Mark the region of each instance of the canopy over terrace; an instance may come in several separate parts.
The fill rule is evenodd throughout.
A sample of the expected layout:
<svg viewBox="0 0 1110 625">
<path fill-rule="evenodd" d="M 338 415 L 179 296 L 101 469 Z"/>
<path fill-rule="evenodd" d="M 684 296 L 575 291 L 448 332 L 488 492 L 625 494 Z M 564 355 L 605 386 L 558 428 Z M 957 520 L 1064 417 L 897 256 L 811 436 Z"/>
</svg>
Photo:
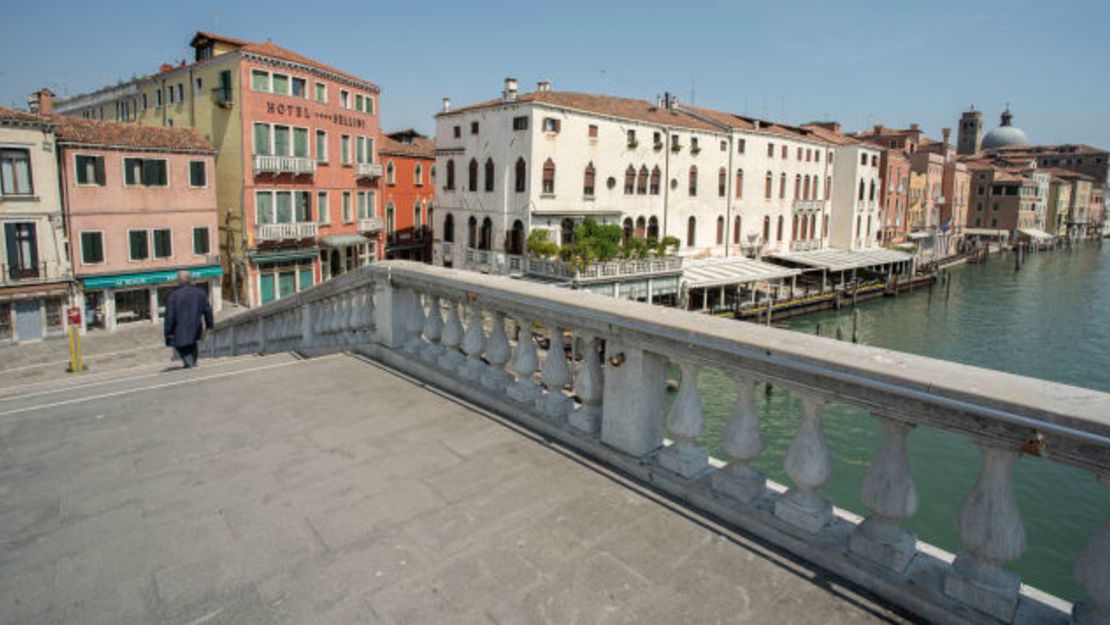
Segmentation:
<svg viewBox="0 0 1110 625">
<path fill-rule="evenodd" d="M 1019 230 L 1020 234 L 1035 240 L 1051 240 L 1056 238 L 1042 230 L 1034 228 L 1020 228 Z"/>
<path fill-rule="evenodd" d="M 776 283 L 780 286 L 785 279 L 790 278 L 793 286 L 793 280 L 803 270 L 764 262 L 744 257 L 723 258 L 687 261 L 683 270 L 682 281 L 684 290 L 691 301 L 695 291 L 701 291 L 701 306 L 702 310 L 727 306 L 726 288 L 735 287 L 738 298 L 742 287 L 747 286 L 754 296 L 757 283 L 769 285 Z M 711 290 L 720 292 L 714 306 L 710 306 Z"/>
<path fill-rule="evenodd" d="M 825 281 L 828 274 L 840 272 L 842 285 L 850 270 L 853 281 L 859 269 L 885 270 L 889 278 L 894 274 L 896 266 L 912 274 L 914 261 L 913 255 L 905 252 L 882 248 L 867 250 L 850 250 L 828 249 L 807 251 L 772 253 L 768 257 L 787 265 L 800 266 L 822 271 L 822 288 L 825 288 Z"/>
</svg>

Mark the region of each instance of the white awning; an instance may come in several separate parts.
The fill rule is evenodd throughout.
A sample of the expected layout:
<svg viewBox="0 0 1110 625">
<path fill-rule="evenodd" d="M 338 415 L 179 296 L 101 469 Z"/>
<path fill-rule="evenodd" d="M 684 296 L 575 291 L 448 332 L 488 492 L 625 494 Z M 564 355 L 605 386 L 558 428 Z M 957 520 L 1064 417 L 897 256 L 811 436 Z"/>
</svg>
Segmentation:
<svg viewBox="0 0 1110 625">
<path fill-rule="evenodd" d="M 799 270 L 743 257 L 726 258 L 686 261 L 683 271 L 683 280 L 688 288 L 708 288 L 787 278 L 803 272 Z"/>
<path fill-rule="evenodd" d="M 966 235 L 978 236 L 1005 237 L 1009 237 L 1009 231 L 1002 229 L 976 228 L 963 228 L 963 234 Z"/>
<path fill-rule="evenodd" d="M 922 239 L 931 237 L 936 234 L 932 232 L 928 232 L 916 231 L 914 232 L 909 232 L 906 236 L 910 239 Z"/>
<path fill-rule="evenodd" d="M 1020 228 L 1019 232 L 1033 239 L 1040 239 L 1045 240 L 1054 238 L 1053 236 L 1039 229 L 1033 228 Z"/>
<path fill-rule="evenodd" d="M 867 250 L 843 250 L 831 249 L 797 252 L 774 253 L 768 257 L 797 264 L 834 271 L 841 271 L 864 267 L 872 267 L 908 261 L 914 257 L 910 254 L 884 248 L 878 248 Z"/>
</svg>

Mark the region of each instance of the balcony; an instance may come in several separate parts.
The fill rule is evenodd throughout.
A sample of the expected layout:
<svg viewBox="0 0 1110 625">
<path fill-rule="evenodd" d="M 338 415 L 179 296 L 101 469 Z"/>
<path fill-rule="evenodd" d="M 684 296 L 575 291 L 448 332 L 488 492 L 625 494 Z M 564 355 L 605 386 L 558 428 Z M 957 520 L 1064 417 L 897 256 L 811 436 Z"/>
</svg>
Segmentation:
<svg viewBox="0 0 1110 625">
<path fill-rule="evenodd" d="M 822 241 L 818 238 L 813 240 L 796 240 L 791 242 L 790 247 L 791 251 L 797 252 L 802 251 L 810 251 L 822 249 Z"/>
<path fill-rule="evenodd" d="M 299 223 L 260 224 L 255 227 L 255 240 L 261 242 L 296 240 L 315 238 L 318 233 L 317 223 L 307 222 Z"/>
<path fill-rule="evenodd" d="M 811 200 L 795 199 L 793 202 L 793 209 L 796 211 L 821 211 L 824 207 L 824 200 Z"/>
<path fill-rule="evenodd" d="M 383 174 L 383 166 L 379 163 L 355 163 L 355 170 L 356 178 L 361 178 L 373 179 L 380 178 Z"/>
<path fill-rule="evenodd" d="M 217 105 L 225 108 L 229 108 L 234 105 L 232 88 L 229 86 L 220 86 L 212 89 L 212 96 Z"/>
<path fill-rule="evenodd" d="M 312 175 L 316 172 L 317 162 L 313 159 L 305 157 L 262 155 L 254 155 L 254 174 L 277 174 Z"/>
<path fill-rule="evenodd" d="M 379 217 L 367 217 L 358 219 L 357 226 L 359 232 L 377 232 L 383 229 L 383 220 Z"/>
</svg>

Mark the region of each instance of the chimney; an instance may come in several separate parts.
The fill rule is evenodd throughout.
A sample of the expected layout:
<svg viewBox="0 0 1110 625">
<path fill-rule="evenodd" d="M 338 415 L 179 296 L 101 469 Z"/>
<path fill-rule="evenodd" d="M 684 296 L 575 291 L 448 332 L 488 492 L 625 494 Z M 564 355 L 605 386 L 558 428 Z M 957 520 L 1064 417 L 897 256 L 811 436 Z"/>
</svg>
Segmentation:
<svg viewBox="0 0 1110 625">
<path fill-rule="evenodd" d="M 55 94 L 47 88 L 43 88 L 33 92 L 28 101 L 29 109 L 31 113 L 48 114 L 52 113 L 53 107 L 53 99 Z"/>
<path fill-rule="evenodd" d="M 881 135 L 884 129 L 884 125 L 880 124 L 875 124 L 873 129 L 873 133 L 876 135 Z"/>
<path fill-rule="evenodd" d="M 442 112 L 445 113 L 449 112 L 451 107 L 451 99 L 445 96 L 442 100 Z"/>
<path fill-rule="evenodd" d="M 839 122 L 831 121 L 824 122 L 817 122 L 813 124 L 817 126 L 833 132 L 837 134 L 841 134 L 842 127 Z"/>
<path fill-rule="evenodd" d="M 942 128 L 942 132 L 943 144 L 946 149 L 949 147 L 950 142 L 951 128 Z"/>
<path fill-rule="evenodd" d="M 162 63 L 159 68 L 159 73 L 166 73 L 172 71 L 174 68 L 172 64 L 166 63 Z"/>
<path fill-rule="evenodd" d="M 917 123 L 911 123 L 910 126 L 910 130 L 915 132 L 919 130 L 919 124 Z"/>
<path fill-rule="evenodd" d="M 517 79 L 510 77 L 506 77 L 504 82 L 503 101 L 515 101 L 517 97 Z"/>
<path fill-rule="evenodd" d="M 537 82 L 537 92 L 549 92 L 551 89 L 551 82 L 547 80 Z"/>
</svg>

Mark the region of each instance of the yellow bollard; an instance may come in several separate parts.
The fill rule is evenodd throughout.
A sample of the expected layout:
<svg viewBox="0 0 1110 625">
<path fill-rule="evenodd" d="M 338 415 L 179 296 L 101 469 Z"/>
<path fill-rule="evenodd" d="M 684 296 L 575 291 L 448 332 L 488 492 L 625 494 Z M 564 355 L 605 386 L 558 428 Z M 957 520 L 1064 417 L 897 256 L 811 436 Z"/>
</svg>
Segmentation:
<svg viewBox="0 0 1110 625">
<path fill-rule="evenodd" d="M 79 309 L 74 308 L 70 308 L 67 313 L 69 324 L 69 340 L 70 362 L 66 372 L 75 373 L 79 373 L 84 370 L 80 333 L 80 324 L 81 322 Z"/>
</svg>

